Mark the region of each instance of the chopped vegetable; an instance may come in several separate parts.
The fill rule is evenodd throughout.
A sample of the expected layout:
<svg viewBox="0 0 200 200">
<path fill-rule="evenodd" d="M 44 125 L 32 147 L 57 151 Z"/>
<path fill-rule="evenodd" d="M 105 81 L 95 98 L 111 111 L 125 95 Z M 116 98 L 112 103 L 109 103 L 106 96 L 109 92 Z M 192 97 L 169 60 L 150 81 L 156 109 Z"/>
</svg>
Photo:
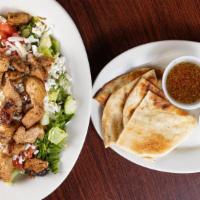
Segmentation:
<svg viewBox="0 0 200 200">
<path fill-rule="evenodd" d="M 27 25 L 25 25 L 21 27 L 21 36 L 27 38 L 31 35 L 32 30 L 32 26 L 29 24 Z"/>
<path fill-rule="evenodd" d="M 65 143 L 65 139 L 62 140 L 59 144 L 55 144 L 51 143 L 48 139 L 48 132 L 43 139 L 44 140 L 37 140 L 37 145 L 39 152 L 37 156 L 39 158 L 43 160 L 45 160 L 49 162 L 49 168 L 53 173 L 57 173 L 59 168 L 60 154 L 62 151 L 64 147 Z"/>
<path fill-rule="evenodd" d="M 0 40 L 5 39 L 9 36 L 4 32 L 0 30 Z"/>
<path fill-rule="evenodd" d="M 63 129 L 64 128 L 66 123 L 72 118 L 73 114 L 71 115 L 66 115 L 64 111 L 64 110 L 59 111 L 61 112 L 56 113 L 53 119 L 51 119 L 50 125 L 53 127 L 59 127 Z"/>
<path fill-rule="evenodd" d="M 16 32 L 15 28 L 7 23 L 0 23 L 0 31 L 1 31 L 10 36 L 14 33 Z"/>
<path fill-rule="evenodd" d="M 63 88 L 65 92 L 68 92 L 70 85 L 69 80 L 67 78 L 65 73 L 63 73 L 59 76 L 58 83 L 62 88 Z"/>
<path fill-rule="evenodd" d="M 17 178 L 20 176 L 24 175 L 22 171 L 17 169 L 15 169 L 12 173 L 10 182 L 13 183 L 16 179 Z"/>
<path fill-rule="evenodd" d="M 63 130 L 58 127 L 54 127 L 50 129 L 48 137 L 48 140 L 52 143 L 57 145 L 58 144 L 64 139 L 67 137 L 67 133 Z"/>
<path fill-rule="evenodd" d="M 56 88 L 53 88 L 49 91 L 48 95 L 49 101 L 56 102 L 59 96 L 60 90 L 60 88 L 54 89 Z"/>
<path fill-rule="evenodd" d="M 66 99 L 68 95 L 62 87 L 60 87 L 59 92 L 58 99 L 57 97 L 57 102 L 64 104 L 63 99 Z"/>
<path fill-rule="evenodd" d="M 56 39 L 49 35 L 48 34 L 46 31 L 41 38 L 40 41 L 39 48 L 39 52 L 46 56 L 51 57 L 53 57 L 59 54 L 60 52 L 60 45 L 59 43 Z"/>
<path fill-rule="evenodd" d="M 64 110 L 66 115 L 73 115 L 75 113 L 76 109 L 76 102 L 73 98 L 72 96 L 68 96 L 66 100 L 65 99 Z"/>
<path fill-rule="evenodd" d="M 51 48 L 52 48 L 54 55 L 56 55 L 60 53 L 60 43 L 57 41 L 59 40 L 57 40 L 53 37 L 51 35 L 51 40 L 52 44 Z"/>
</svg>

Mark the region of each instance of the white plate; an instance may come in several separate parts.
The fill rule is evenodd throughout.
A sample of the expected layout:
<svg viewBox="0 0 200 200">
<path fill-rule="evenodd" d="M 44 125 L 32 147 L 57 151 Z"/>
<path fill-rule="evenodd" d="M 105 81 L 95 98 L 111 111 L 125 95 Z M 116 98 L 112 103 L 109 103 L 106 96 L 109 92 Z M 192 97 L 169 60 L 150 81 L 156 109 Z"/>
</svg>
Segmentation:
<svg viewBox="0 0 200 200">
<path fill-rule="evenodd" d="M 177 57 L 187 55 L 200 57 L 200 44 L 196 42 L 171 40 L 172 41 L 163 41 L 150 43 L 133 48 L 129 50 L 118 56 L 106 65 L 100 73 L 97 78 L 93 86 L 93 95 L 107 82 L 115 77 L 143 64 L 150 63 L 154 65 L 165 67 L 169 62 Z M 120 155 L 125 158 L 136 164 L 152 169 L 160 171 L 175 173 L 187 173 L 200 172 L 200 126 L 198 126 L 193 132 L 189 139 L 178 147 L 173 151 L 165 157 L 161 158 L 154 162 L 145 160 L 123 150 L 113 145 L 112 149 Z M 92 116 L 91 114 L 92 121 L 100 137 L 102 137 L 101 128 L 101 121 L 102 109 L 98 103 L 94 100 L 92 100 Z M 193 114 L 194 114 L 198 117 L 200 110 L 196 110 Z"/>
<path fill-rule="evenodd" d="M 62 7 L 55 1 L 51 0 L 4 0 L 0 2 L 0 13 L 8 11 L 12 11 L 16 10 L 25 11 L 34 15 L 45 17 L 48 19 L 49 23 L 53 25 L 54 34 L 61 44 L 62 50 L 64 55 L 67 59 L 68 67 L 73 80 L 73 89 L 75 97 L 78 102 L 78 108 L 77 113 L 69 127 L 69 137 L 68 146 L 64 151 L 61 158 L 61 168 L 59 173 L 55 175 L 51 174 L 44 177 L 39 177 L 22 181 L 11 186 L 6 185 L 0 181 L 0 199 L 5 200 L 17 199 L 24 200 L 36 200 L 44 198 L 57 188 L 67 176 L 76 162 L 84 142 L 88 127 L 91 107 L 91 93 L 92 89 L 91 84 L 91 78 L 88 60 L 82 40 L 76 27 L 72 20 Z"/>
</svg>

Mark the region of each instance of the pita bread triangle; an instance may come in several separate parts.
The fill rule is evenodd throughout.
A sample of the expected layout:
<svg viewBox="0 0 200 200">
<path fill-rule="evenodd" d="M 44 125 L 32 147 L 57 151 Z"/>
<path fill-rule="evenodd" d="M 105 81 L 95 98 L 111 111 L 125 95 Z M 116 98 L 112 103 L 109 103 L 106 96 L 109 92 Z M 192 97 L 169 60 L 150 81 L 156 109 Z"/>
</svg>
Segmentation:
<svg viewBox="0 0 200 200">
<path fill-rule="evenodd" d="M 161 97 L 164 97 L 164 94 L 158 87 L 154 86 L 158 84 L 154 70 L 151 70 L 144 75 L 142 77 L 138 82 L 134 88 L 130 93 L 125 103 L 123 111 L 123 125 L 125 126 L 128 122 L 130 118 L 134 111 L 140 103 L 149 90 L 155 93 Z M 146 75 L 151 72 L 152 71 L 154 71 L 151 73 L 155 75 L 154 76 L 150 76 L 151 78 L 150 80 Z"/>
<path fill-rule="evenodd" d="M 151 69 L 145 67 L 143 68 L 139 68 L 117 77 L 114 79 L 105 84 L 95 95 L 94 98 L 95 99 L 102 105 L 105 105 L 107 100 L 112 93 L 120 88 L 125 85 L 136 79 Z"/>
<path fill-rule="evenodd" d="M 105 105 L 103 112 L 102 119 L 102 130 L 104 141 L 105 147 L 107 147 L 116 142 L 120 133 L 121 133 L 124 127 L 123 126 L 123 111 L 124 105 L 129 94 L 133 89 L 137 82 L 138 82 L 139 78 L 138 78 L 123 86 L 119 89 L 112 93 Z M 154 70 L 150 70 L 143 75 L 145 78 L 155 83 L 156 82 L 156 78 Z"/>
<path fill-rule="evenodd" d="M 131 118 L 124 129 L 120 135 L 118 140 L 117 145 L 124 149 L 142 157 L 157 158 L 162 156 L 168 153 L 188 137 L 192 130 L 196 125 L 197 123 L 195 118 L 184 111 L 173 106 L 168 101 L 149 91 L 140 104 L 136 109 Z"/>
</svg>

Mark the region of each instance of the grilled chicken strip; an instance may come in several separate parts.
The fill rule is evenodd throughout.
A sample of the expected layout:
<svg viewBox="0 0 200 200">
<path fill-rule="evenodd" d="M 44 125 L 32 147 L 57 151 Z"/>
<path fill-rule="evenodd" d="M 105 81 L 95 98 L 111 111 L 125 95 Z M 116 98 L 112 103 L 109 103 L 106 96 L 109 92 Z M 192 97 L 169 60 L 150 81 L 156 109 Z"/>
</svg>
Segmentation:
<svg viewBox="0 0 200 200">
<path fill-rule="evenodd" d="M 40 160 L 42 159 L 32 158 L 34 159 L 30 159 L 25 162 L 24 168 L 26 172 L 30 175 L 34 176 L 37 175 L 43 175 L 42 172 L 46 171 L 48 167 L 48 162 L 46 161 Z"/>
<path fill-rule="evenodd" d="M 11 66 L 15 68 L 16 70 L 20 72 L 27 73 L 29 72 L 29 66 L 26 64 L 28 63 L 26 63 L 19 57 L 12 57 L 11 61 L 9 62 L 11 62 Z"/>
<path fill-rule="evenodd" d="M 15 133 L 15 136 L 14 134 L 13 138 L 17 144 L 29 143 L 33 143 L 35 142 L 37 138 L 41 138 L 42 139 L 44 135 L 44 130 L 42 126 L 38 124 L 39 125 L 36 125 L 32 127 L 26 131 L 24 127 L 22 126 L 19 127 Z"/>
<path fill-rule="evenodd" d="M 12 84 L 8 78 L 7 79 L 6 77 L 5 84 L 2 89 L 4 93 L 6 100 L 12 100 L 12 102 L 13 102 L 15 106 L 16 112 L 20 113 L 22 110 L 22 101 L 19 94 L 18 93 L 14 88 Z"/>
<path fill-rule="evenodd" d="M 0 143 L 3 144 L 8 144 L 11 140 L 14 133 L 16 129 L 16 127 L 17 126 L 13 125 L 0 124 Z"/>
<path fill-rule="evenodd" d="M 28 111 L 22 119 L 22 121 L 23 125 L 27 128 L 29 128 L 41 120 L 43 116 L 44 112 L 44 111 L 43 107 L 39 106 L 40 105 L 35 105 L 33 108 Z"/>
<path fill-rule="evenodd" d="M 10 25 L 14 25 L 13 26 L 26 24 L 30 21 L 31 17 L 28 13 L 20 12 L 16 12 L 18 13 L 8 13 L 8 18 L 7 20 Z"/>
<path fill-rule="evenodd" d="M 0 154 L 0 178 L 7 182 L 9 182 L 10 181 L 12 177 L 12 173 L 14 169 L 12 162 L 12 158 L 7 156 L 3 154 Z"/>
<path fill-rule="evenodd" d="M 26 81 L 25 82 L 25 89 L 29 96 L 30 96 L 32 104 L 35 105 L 39 105 L 43 106 L 43 102 L 44 98 L 46 95 L 46 93 L 44 85 L 42 81 L 37 78 L 33 77 L 28 77 Z"/>
<path fill-rule="evenodd" d="M 7 56 L 3 55 L 1 55 L 0 58 L 0 72 L 3 73 L 1 72 L 6 72 L 8 70 L 9 64 L 9 58 Z"/>
</svg>

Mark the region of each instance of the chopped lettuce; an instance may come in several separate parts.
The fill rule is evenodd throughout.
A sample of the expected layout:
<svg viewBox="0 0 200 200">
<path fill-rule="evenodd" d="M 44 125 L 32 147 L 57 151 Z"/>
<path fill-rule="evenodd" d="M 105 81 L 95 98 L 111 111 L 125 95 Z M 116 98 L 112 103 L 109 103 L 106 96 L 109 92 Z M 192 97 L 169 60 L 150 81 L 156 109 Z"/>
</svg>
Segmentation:
<svg viewBox="0 0 200 200">
<path fill-rule="evenodd" d="M 64 110 L 59 111 L 61 112 L 55 113 L 53 120 L 52 118 L 50 123 L 51 127 L 59 127 L 63 129 L 64 129 L 65 125 L 68 121 L 71 121 L 69 120 L 73 117 L 73 113 L 72 115 L 66 115 L 64 111 Z"/>
<path fill-rule="evenodd" d="M 69 80 L 67 78 L 65 73 L 63 73 L 59 76 L 58 81 L 59 86 L 60 86 L 65 90 L 63 91 L 68 92 L 70 85 Z"/>
<path fill-rule="evenodd" d="M 52 36 L 51 35 L 51 40 L 52 44 L 51 48 L 52 48 L 54 55 L 56 55 L 60 54 L 60 43 L 57 41 L 59 40 L 57 40 Z"/>
<path fill-rule="evenodd" d="M 57 97 L 57 102 L 64 104 L 62 103 L 64 103 L 64 99 L 66 99 L 68 95 L 64 90 L 62 87 L 60 87 L 59 92 L 58 99 Z"/>
<path fill-rule="evenodd" d="M 46 31 L 41 38 L 40 41 L 39 48 L 39 52 L 46 56 L 50 57 L 54 57 L 58 55 L 60 52 L 60 45 L 58 41 L 52 36 L 48 35 L 48 34 Z"/>
<path fill-rule="evenodd" d="M 43 160 L 45 160 L 49 162 L 49 168 L 53 173 L 57 173 L 59 169 L 60 154 L 62 151 L 64 147 L 65 143 L 65 138 L 57 144 L 52 143 L 48 138 L 49 136 L 49 131 L 48 134 L 47 132 L 42 140 L 38 139 L 36 142 L 37 147 L 39 151 L 37 157 Z"/>
</svg>

